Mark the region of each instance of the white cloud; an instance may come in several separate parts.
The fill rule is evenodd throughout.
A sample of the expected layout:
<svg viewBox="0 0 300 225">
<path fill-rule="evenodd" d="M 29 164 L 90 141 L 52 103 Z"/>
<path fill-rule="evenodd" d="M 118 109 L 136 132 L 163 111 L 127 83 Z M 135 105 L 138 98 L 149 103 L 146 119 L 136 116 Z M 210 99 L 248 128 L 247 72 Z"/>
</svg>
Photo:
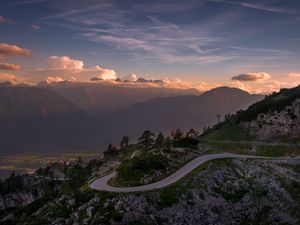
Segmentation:
<svg viewBox="0 0 300 225">
<path fill-rule="evenodd" d="M 121 78 L 125 81 L 126 81 L 126 80 L 131 82 L 135 82 L 138 78 L 136 74 L 134 73 L 132 73 L 130 74 Z"/>
<path fill-rule="evenodd" d="M 46 80 L 50 77 L 59 77 L 63 80 L 76 81 L 81 82 L 85 81 L 89 81 L 91 77 L 95 77 L 100 78 L 104 80 L 115 80 L 117 76 L 115 71 L 107 68 L 101 67 L 97 65 L 93 67 L 84 67 L 84 63 L 82 60 L 74 59 L 68 56 L 52 56 L 47 59 L 49 64 L 49 68 L 39 68 L 31 70 L 26 70 L 27 75 L 33 78 L 31 79 L 38 82 L 41 81 Z"/>
<path fill-rule="evenodd" d="M 48 59 L 49 62 L 51 67 L 57 69 L 83 69 L 84 65 L 83 61 L 75 59 L 73 59 L 68 56 L 57 56 L 53 55 L 55 56 L 50 56 Z"/>
<path fill-rule="evenodd" d="M 48 76 L 46 82 L 49 83 L 61 82 L 65 80 L 64 79 L 58 76 Z"/>
</svg>

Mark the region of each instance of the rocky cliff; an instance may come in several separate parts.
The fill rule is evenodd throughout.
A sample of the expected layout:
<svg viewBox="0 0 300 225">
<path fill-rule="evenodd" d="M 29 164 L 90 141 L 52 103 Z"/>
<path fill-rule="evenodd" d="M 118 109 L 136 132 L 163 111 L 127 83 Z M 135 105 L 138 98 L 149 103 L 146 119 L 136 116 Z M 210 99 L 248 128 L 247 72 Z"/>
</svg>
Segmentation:
<svg viewBox="0 0 300 225">
<path fill-rule="evenodd" d="M 269 140 L 279 140 L 280 138 L 284 138 L 288 137 L 291 138 L 295 138 L 299 136 L 300 132 L 300 99 L 295 99 L 291 104 L 287 106 L 283 109 L 279 111 L 276 110 L 258 114 L 255 120 L 240 123 L 240 125 L 250 136 L 255 138 L 255 139 L 264 141 Z"/>
</svg>

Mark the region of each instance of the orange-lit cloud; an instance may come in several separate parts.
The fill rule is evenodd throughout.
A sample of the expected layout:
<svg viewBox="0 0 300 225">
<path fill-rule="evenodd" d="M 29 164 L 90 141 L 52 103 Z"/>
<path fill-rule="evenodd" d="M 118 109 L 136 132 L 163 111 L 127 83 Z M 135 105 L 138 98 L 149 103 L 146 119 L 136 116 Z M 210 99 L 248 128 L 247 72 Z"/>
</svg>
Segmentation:
<svg viewBox="0 0 300 225">
<path fill-rule="evenodd" d="M 17 55 L 30 56 L 32 55 L 32 51 L 28 49 L 22 48 L 15 45 L 11 45 L 3 43 L 0 43 L 0 59 L 3 59 L 7 57 L 5 56 L 12 55 Z"/>
<path fill-rule="evenodd" d="M 4 63 L 0 63 L 0 70 L 20 70 L 21 68 L 21 66 L 20 65 L 12 64 Z"/>
<path fill-rule="evenodd" d="M 46 82 L 49 83 L 61 82 L 65 80 L 64 79 L 58 76 L 48 76 Z"/>
<path fill-rule="evenodd" d="M 73 59 L 68 56 L 50 56 L 48 59 L 49 62 L 51 67 L 57 69 L 83 69 L 84 65 L 83 61 L 75 59 Z"/>
<path fill-rule="evenodd" d="M 271 75 L 265 72 L 262 72 L 258 73 L 248 73 L 240 74 L 236 76 L 232 77 L 232 80 L 243 81 L 241 82 L 246 81 L 263 81 L 267 80 L 271 78 Z"/>
<path fill-rule="evenodd" d="M 290 77 L 296 78 L 300 78 L 300 73 L 290 73 L 289 76 Z"/>
<path fill-rule="evenodd" d="M 46 68 L 40 68 L 31 70 L 27 70 L 28 76 L 31 76 L 33 81 L 39 81 L 46 80 L 50 77 L 60 77 L 62 80 L 75 81 L 79 82 L 88 81 L 93 77 L 105 80 L 114 80 L 117 78 L 114 70 L 98 66 L 90 67 L 85 67 L 83 61 L 78 59 L 74 59 L 68 56 L 50 56 L 47 60 L 49 66 Z"/>
<path fill-rule="evenodd" d="M 20 83 L 25 81 L 25 79 L 21 77 L 19 77 L 13 74 L 5 73 L 0 73 L 0 82 L 10 82 L 15 84 L 16 83 Z"/>
</svg>

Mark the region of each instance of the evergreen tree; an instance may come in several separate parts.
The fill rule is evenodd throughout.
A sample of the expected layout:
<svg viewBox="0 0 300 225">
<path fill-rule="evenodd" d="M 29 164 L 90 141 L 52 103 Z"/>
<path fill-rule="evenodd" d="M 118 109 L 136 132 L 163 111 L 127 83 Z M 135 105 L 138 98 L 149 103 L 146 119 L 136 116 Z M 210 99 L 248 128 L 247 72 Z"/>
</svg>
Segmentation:
<svg viewBox="0 0 300 225">
<path fill-rule="evenodd" d="M 121 141 L 120 146 L 121 148 L 128 147 L 129 141 L 129 137 L 127 136 L 123 136 Z"/>
<path fill-rule="evenodd" d="M 186 137 L 197 136 L 198 135 L 196 131 L 192 128 L 190 130 L 186 135 Z"/>
<path fill-rule="evenodd" d="M 172 146 L 172 142 L 169 136 L 168 135 L 165 139 L 164 148 L 162 149 L 166 152 L 169 152 L 170 151 Z"/>
<path fill-rule="evenodd" d="M 138 144 L 143 147 L 144 150 L 148 151 L 152 148 L 154 141 L 154 135 L 151 131 L 147 130 L 145 131 L 144 131 L 142 135 L 138 140 Z"/>
<path fill-rule="evenodd" d="M 178 140 L 179 139 L 183 137 L 184 136 L 184 132 L 182 131 L 178 128 L 178 130 L 177 128 L 174 135 L 174 139 Z"/>
<path fill-rule="evenodd" d="M 155 141 L 154 147 L 155 146 L 156 148 L 160 148 L 159 149 L 163 147 L 165 140 L 165 139 L 164 135 L 160 132 L 157 137 Z"/>
</svg>

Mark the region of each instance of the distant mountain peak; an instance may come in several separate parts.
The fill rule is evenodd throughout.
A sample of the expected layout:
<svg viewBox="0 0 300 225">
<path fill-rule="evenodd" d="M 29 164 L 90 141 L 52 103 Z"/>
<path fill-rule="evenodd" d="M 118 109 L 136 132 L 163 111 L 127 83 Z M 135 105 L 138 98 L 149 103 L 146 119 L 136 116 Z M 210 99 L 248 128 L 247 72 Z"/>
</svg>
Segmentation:
<svg viewBox="0 0 300 225">
<path fill-rule="evenodd" d="M 251 94 L 249 93 L 248 92 L 238 88 L 225 86 L 219 86 L 221 87 L 217 87 L 207 91 L 208 92 L 212 92 L 217 93 L 215 92 L 226 93 L 237 93 L 239 92 L 245 94 Z M 206 93 L 205 91 L 204 93 Z"/>
</svg>

